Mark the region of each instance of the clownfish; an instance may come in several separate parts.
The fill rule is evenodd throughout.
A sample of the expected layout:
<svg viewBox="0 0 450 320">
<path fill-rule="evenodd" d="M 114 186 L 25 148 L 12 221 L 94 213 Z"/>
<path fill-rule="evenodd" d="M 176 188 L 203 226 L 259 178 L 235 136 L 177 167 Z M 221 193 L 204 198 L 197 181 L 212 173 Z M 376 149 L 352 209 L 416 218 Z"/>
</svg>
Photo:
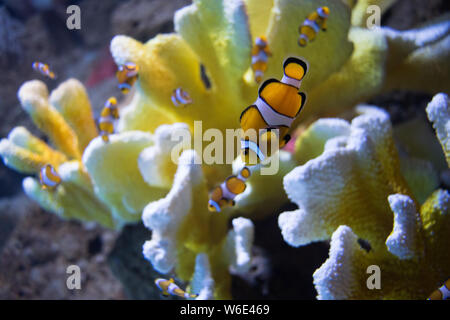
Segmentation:
<svg viewBox="0 0 450 320">
<path fill-rule="evenodd" d="M 43 189 L 54 190 L 61 182 L 61 178 L 54 168 L 51 164 L 47 164 L 41 168 L 39 173 L 39 177 L 40 183 Z"/>
<path fill-rule="evenodd" d="M 327 30 L 327 21 L 330 11 L 328 7 L 324 6 L 325 7 L 320 7 L 315 11 L 308 15 L 306 19 L 303 23 L 299 28 L 299 32 L 300 34 L 298 40 L 298 44 L 303 47 L 307 45 L 307 43 L 314 40 L 317 34 L 320 30 L 325 31 Z"/>
<path fill-rule="evenodd" d="M 184 298 L 195 298 L 199 295 L 195 294 L 191 294 L 184 291 L 177 285 L 175 284 L 173 279 L 172 278 L 169 280 L 161 278 L 157 278 L 155 281 L 156 286 L 162 291 L 162 295 L 166 297 L 170 294 L 176 296 L 178 296 Z"/>
<path fill-rule="evenodd" d="M 129 92 L 136 81 L 138 77 L 138 74 L 139 68 L 136 64 L 129 62 L 122 65 L 120 65 L 116 74 L 119 84 L 119 89 L 120 89 L 122 93 L 126 94 Z"/>
<path fill-rule="evenodd" d="M 306 99 L 306 94 L 298 91 L 302 81 L 307 72 L 308 68 L 307 62 L 301 59 L 293 57 L 289 57 L 283 62 L 284 75 L 281 81 L 274 79 L 268 79 L 260 86 L 257 100 L 242 112 L 240 118 L 240 122 L 243 132 L 243 136 L 241 140 L 241 157 L 245 164 L 255 164 L 266 159 L 265 158 L 276 151 L 260 149 L 260 141 L 269 142 L 269 147 L 273 134 L 272 129 L 278 129 L 279 148 L 283 148 L 286 143 L 290 140 L 290 135 L 287 133 L 292 123 L 298 115 L 305 103 Z M 250 159 L 255 159 L 257 163 L 250 163 Z M 251 133 L 256 131 L 256 136 Z"/>
<path fill-rule="evenodd" d="M 250 177 L 251 173 L 250 169 L 244 166 L 241 170 L 238 176 L 233 175 L 229 177 L 219 186 L 215 187 L 211 193 L 210 198 L 208 203 L 208 207 L 209 211 L 214 212 L 220 212 L 222 207 L 230 206 L 234 206 L 235 204 L 234 198 L 245 191 L 246 187 L 245 181 Z"/>
<path fill-rule="evenodd" d="M 446 300 L 450 299 L 450 277 L 441 287 L 436 290 L 429 296 L 428 300 Z"/>
<path fill-rule="evenodd" d="M 185 92 L 182 88 L 178 88 L 174 90 L 173 91 L 171 98 L 172 101 L 175 106 L 191 104 L 192 102 L 192 100 L 187 92 Z"/>
<path fill-rule="evenodd" d="M 252 49 L 252 69 L 254 73 L 255 81 L 258 83 L 260 83 L 262 79 L 267 68 L 267 61 L 269 56 L 271 56 L 271 52 L 269 51 L 268 44 L 267 40 L 265 36 L 262 36 L 255 39 L 255 43 Z"/>
<path fill-rule="evenodd" d="M 112 134 L 114 131 L 114 121 L 119 118 L 119 115 L 117 107 L 117 101 L 115 97 L 110 97 L 105 103 L 104 107 L 101 112 L 100 116 L 99 121 L 100 134 L 104 142 L 109 142 L 109 134 Z"/>
<path fill-rule="evenodd" d="M 55 73 L 52 71 L 50 69 L 49 65 L 45 64 L 46 63 L 38 62 L 37 61 L 32 64 L 32 68 L 37 71 L 41 73 L 41 74 L 50 78 L 51 79 L 55 79 L 56 77 Z"/>
</svg>

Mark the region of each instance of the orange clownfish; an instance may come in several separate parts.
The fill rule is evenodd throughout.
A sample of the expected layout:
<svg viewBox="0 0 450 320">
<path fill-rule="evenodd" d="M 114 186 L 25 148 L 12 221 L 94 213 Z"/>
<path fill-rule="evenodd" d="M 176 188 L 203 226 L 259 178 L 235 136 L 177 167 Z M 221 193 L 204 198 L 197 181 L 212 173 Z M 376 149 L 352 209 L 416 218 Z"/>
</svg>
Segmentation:
<svg viewBox="0 0 450 320">
<path fill-rule="evenodd" d="M 37 61 L 32 64 L 32 68 L 37 71 L 41 73 L 41 74 L 50 78 L 51 79 L 55 79 L 56 77 L 55 73 L 52 71 L 50 69 L 49 65 L 45 64 L 46 63 L 38 62 Z"/>
<path fill-rule="evenodd" d="M 219 186 L 215 187 L 211 193 L 210 198 L 208 203 L 208 207 L 209 211 L 214 212 L 220 212 L 222 207 L 230 206 L 234 206 L 235 204 L 234 198 L 245 191 L 246 187 L 245 181 L 250 177 L 251 173 L 250 169 L 244 166 L 241 170 L 238 176 L 234 175 L 229 177 Z"/>
<path fill-rule="evenodd" d="M 307 72 L 308 68 L 307 62 L 299 58 L 288 57 L 283 64 L 284 75 L 281 81 L 274 79 L 268 79 L 260 86 L 257 100 L 242 112 L 240 118 L 241 127 L 243 131 L 243 136 L 241 140 L 241 156 L 244 163 L 253 165 L 265 159 L 277 150 L 265 150 L 260 148 L 260 141 L 268 142 L 271 147 L 270 139 L 272 139 L 273 130 L 278 129 L 279 148 L 282 148 L 289 141 L 290 137 L 287 133 L 292 123 L 298 115 L 305 103 L 306 97 L 305 93 L 298 91 L 302 81 Z M 250 159 L 256 160 L 256 163 L 250 163 Z"/>
<path fill-rule="evenodd" d="M 187 92 L 185 92 L 182 88 L 178 88 L 174 90 L 173 91 L 171 98 L 172 101 L 175 106 L 191 104 L 192 102 L 192 100 Z"/>
<path fill-rule="evenodd" d="M 122 93 L 126 94 L 129 92 L 136 81 L 138 77 L 138 74 L 139 68 L 136 64 L 129 62 L 122 65 L 120 65 L 116 74 L 119 84 L 119 89 L 120 89 Z"/>
<path fill-rule="evenodd" d="M 436 290 L 429 296 L 428 300 L 446 300 L 450 299 L 450 277 L 441 287 Z"/>
<path fill-rule="evenodd" d="M 39 177 L 40 183 L 43 189 L 54 190 L 61 182 L 61 178 L 54 168 L 51 164 L 47 164 L 41 168 L 39 173 Z"/>
<path fill-rule="evenodd" d="M 114 121 L 119 118 L 117 106 L 117 101 L 115 97 L 110 97 L 105 103 L 104 107 L 101 112 L 99 122 L 100 134 L 104 142 L 109 142 L 109 134 L 112 134 L 114 131 Z"/>
<path fill-rule="evenodd" d="M 267 40 L 265 36 L 262 36 L 255 39 L 255 43 L 252 49 L 252 69 L 254 73 L 255 81 L 258 83 L 260 83 L 262 79 L 267 68 L 267 61 L 269 56 L 271 56 L 271 52 L 269 51 L 268 44 Z"/>
<path fill-rule="evenodd" d="M 184 291 L 177 285 L 175 284 L 173 279 L 166 280 L 168 279 L 158 278 L 155 281 L 156 286 L 162 291 L 162 295 L 166 297 L 170 295 L 177 296 L 184 298 L 195 298 L 199 295 L 195 294 L 191 294 Z"/>
<path fill-rule="evenodd" d="M 315 11 L 308 15 L 306 19 L 303 23 L 299 28 L 299 32 L 300 34 L 298 40 L 298 44 L 303 47 L 307 45 L 307 43 L 314 40 L 317 34 L 320 30 L 325 31 L 327 30 L 327 20 L 329 16 L 330 11 L 328 7 L 324 6 L 325 7 L 320 7 Z"/>
</svg>

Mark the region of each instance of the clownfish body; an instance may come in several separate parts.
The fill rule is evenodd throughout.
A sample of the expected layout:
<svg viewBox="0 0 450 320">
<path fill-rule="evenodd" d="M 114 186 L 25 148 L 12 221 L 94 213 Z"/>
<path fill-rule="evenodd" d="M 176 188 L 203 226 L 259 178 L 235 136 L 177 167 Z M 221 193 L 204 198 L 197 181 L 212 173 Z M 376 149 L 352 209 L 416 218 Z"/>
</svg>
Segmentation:
<svg viewBox="0 0 450 320">
<path fill-rule="evenodd" d="M 450 279 L 447 279 L 447 280 L 441 287 L 436 290 L 429 296 L 428 300 L 449 300 L 450 298 Z"/>
<path fill-rule="evenodd" d="M 115 97 L 110 97 L 105 103 L 104 107 L 101 112 L 99 120 L 99 124 L 100 134 L 104 142 L 109 142 L 109 135 L 114 132 L 114 121 L 119 118 L 117 106 L 117 101 Z"/>
<path fill-rule="evenodd" d="M 48 164 L 47 164 L 40 169 L 39 176 L 40 183 L 43 189 L 54 190 L 61 182 L 61 178 L 52 165 Z"/>
<path fill-rule="evenodd" d="M 208 207 L 209 211 L 214 212 L 220 212 L 222 207 L 230 206 L 234 206 L 235 204 L 234 198 L 239 194 L 243 193 L 246 188 L 245 182 L 251 176 L 251 172 L 248 167 L 243 167 L 238 176 L 234 175 L 229 177 L 219 186 L 215 187 L 211 193 L 210 198 L 208 203 Z"/>
<path fill-rule="evenodd" d="M 274 79 L 268 79 L 260 87 L 257 100 L 243 111 L 240 117 L 241 128 L 243 129 L 243 137 L 241 140 L 241 156 L 244 163 L 253 165 L 266 159 L 265 158 L 278 150 L 268 150 L 271 146 L 271 141 L 274 137 L 274 129 L 278 129 L 278 147 L 283 148 L 285 144 L 289 141 L 290 137 L 287 133 L 292 123 L 298 115 L 305 103 L 306 99 L 306 95 L 302 92 L 298 91 L 308 68 L 306 62 L 298 58 L 291 57 L 286 59 L 283 65 L 284 75 L 281 81 Z M 265 149 L 261 147 L 267 146 Z"/>
<path fill-rule="evenodd" d="M 41 74 L 50 78 L 51 79 L 55 79 L 56 77 L 55 73 L 52 71 L 50 69 L 49 65 L 45 64 L 46 63 L 38 62 L 37 61 L 32 64 L 32 68 L 36 71 L 40 72 Z"/>
<path fill-rule="evenodd" d="M 267 41 L 265 37 L 261 35 L 261 37 L 256 38 L 255 43 L 252 49 L 252 69 L 254 74 L 255 82 L 260 83 L 262 79 L 267 68 L 267 62 L 268 58 L 271 54 L 269 50 Z"/>
<path fill-rule="evenodd" d="M 156 286 L 162 291 L 162 295 L 167 297 L 168 295 L 178 296 L 182 298 L 195 298 L 199 295 L 195 294 L 192 294 L 188 293 L 183 290 L 177 285 L 175 284 L 173 279 L 166 280 L 168 279 L 158 278 L 155 281 Z"/>
<path fill-rule="evenodd" d="M 129 92 L 136 81 L 138 77 L 139 68 L 136 64 L 129 62 L 122 65 L 120 65 L 116 74 L 119 84 L 119 89 L 120 89 L 122 93 L 126 94 Z"/>
<path fill-rule="evenodd" d="M 192 103 L 192 100 L 187 92 L 185 92 L 182 88 L 178 88 L 174 90 L 172 94 L 171 99 L 174 105 L 177 107 L 180 105 L 187 105 Z"/>
<path fill-rule="evenodd" d="M 317 34 L 320 30 L 325 31 L 327 30 L 327 21 L 330 12 L 328 7 L 320 7 L 315 11 L 308 15 L 306 19 L 303 23 L 299 28 L 299 32 L 300 34 L 298 40 L 298 44 L 303 47 L 307 45 L 307 43 L 314 40 Z"/>
</svg>

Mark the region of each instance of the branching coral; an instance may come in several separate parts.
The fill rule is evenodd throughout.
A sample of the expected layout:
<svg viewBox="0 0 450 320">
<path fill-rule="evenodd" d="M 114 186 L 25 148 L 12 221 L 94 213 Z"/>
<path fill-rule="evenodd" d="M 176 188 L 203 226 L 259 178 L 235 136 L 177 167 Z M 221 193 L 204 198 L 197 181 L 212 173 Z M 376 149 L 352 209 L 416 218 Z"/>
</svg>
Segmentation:
<svg viewBox="0 0 450 320">
<path fill-rule="evenodd" d="M 439 67 L 448 69 L 449 29 L 448 18 L 444 17 L 417 29 L 401 32 L 385 28 L 365 29 L 366 5 L 375 4 L 385 10 L 395 1 L 389 0 L 345 1 L 324 0 L 320 3 L 331 8 L 327 31 L 320 34 L 304 48 L 297 46 L 298 27 L 309 13 L 316 9 L 318 3 L 308 0 L 194 0 L 192 4 L 176 12 L 174 19 L 176 33 L 159 35 L 145 43 L 120 35 L 113 38 L 110 49 L 116 64 L 135 63 L 139 68 L 139 75 L 131 102 L 120 110 L 118 133 L 111 135 L 109 144 L 99 138 L 85 89 L 77 80 L 67 80 L 48 97 L 47 88 L 39 81 L 26 82 L 19 91 L 19 99 L 38 127 L 49 139 L 51 147 L 22 128 L 16 128 L 0 144 L 0 154 L 7 165 L 23 173 L 36 174 L 43 165 L 51 163 L 61 175 L 62 184 L 54 191 L 43 190 L 34 178 L 24 179 L 25 192 L 44 207 L 64 217 L 96 221 L 113 228 L 143 218 L 145 225 L 153 231 L 152 238 L 144 246 L 144 254 L 159 272 L 173 271 L 184 281 L 194 279 L 192 286 L 203 292 L 200 297 L 230 297 L 229 267 L 238 273 L 248 267 L 252 228 L 249 220 L 233 220 L 233 231 L 228 232 L 228 221 L 238 215 L 255 218 L 273 213 L 287 198 L 281 190 L 283 176 L 295 167 L 297 161 L 305 166 L 296 169 L 286 177 L 285 184 L 289 197 L 302 205 L 297 212 L 280 215 L 280 225 L 287 241 L 296 245 L 329 238 L 341 224 L 348 225 L 358 236 L 370 241 L 374 253 L 386 250 L 385 241 L 392 229 L 392 211 L 386 197 L 397 194 L 407 197 L 408 212 L 414 212 L 435 187 L 436 181 L 429 179 L 425 185 L 414 169 L 424 164 L 411 164 L 402 177 L 386 114 L 372 108 L 359 108 L 364 114 L 349 124 L 344 121 L 326 119 L 316 123 L 298 141 L 296 154 L 280 152 L 280 169 L 276 175 L 266 176 L 254 168 L 246 191 L 237 198 L 237 206 L 214 215 L 207 211 L 208 191 L 232 172 L 232 166 L 219 163 L 205 164 L 191 163 L 197 158 L 203 158 L 202 144 L 180 148 L 179 164 L 172 161 L 172 151 L 176 144 L 171 138 L 177 130 L 189 129 L 194 140 L 209 140 L 194 128 L 197 120 L 203 130 L 212 129 L 228 139 L 237 139 L 225 131 L 239 127 L 239 115 L 258 95 L 251 69 L 252 38 L 266 36 L 272 53 L 265 76 L 280 79 L 283 60 L 289 55 L 303 56 L 309 63 L 309 70 L 302 87 L 309 99 L 297 122 L 309 122 L 325 115 L 336 115 L 385 90 L 398 87 L 431 91 L 448 89 L 448 73 L 438 71 Z M 175 88 L 185 90 L 193 100 L 187 107 L 175 107 L 170 99 Z M 417 251 L 396 247 L 403 230 L 400 226 L 389 243 L 391 252 L 404 257 L 414 255 Z M 304 231 L 298 221 L 307 221 L 313 227 Z M 326 194 L 321 197 L 310 191 L 314 186 Z M 429 240 L 422 234 L 422 240 L 413 241 L 415 247 Z M 439 133 L 443 125 L 437 118 L 433 118 Z M 242 165 L 237 159 L 233 167 L 235 174 Z M 234 159 L 237 154 L 235 149 L 227 158 Z M 326 217 L 327 224 L 313 217 Z M 344 217 L 334 212 L 352 212 Z M 397 225 L 404 223 L 399 214 Z M 330 181 L 329 189 L 322 185 Z"/>
<path fill-rule="evenodd" d="M 427 108 L 427 112 L 429 120 L 433 123 L 438 138 L 442 146 L 448 164 L 450 167 L 450 138 L 449 134 L 450 130 L 450 121 L 449 100 L 448 95 L 442 93 L 435 96 L 429 104 Z"/>
<path fill-rule="evenodd" d="M 441 190 L 433 191 L 437 186 L 437 181 L 433 176 L 424 184 L 427 178 L 417 179 L 402 177 L 399 158 L 393 142 L 392 131 L 388 115 L 379 109 L 365 106 L 356 110 L 363 114 L 353 119 L 351 124 L 339 119 L 318 120 L 297 140 L 296 153 L 303 164 L 284 177 L 284 185 L 289 198 L 298 204 L 299 210 L 281 213 L 279 223 L 284 239 L 290 244 L 296 246 L 331 238 L 330 257 L 313 275 L 319 299 L 424 299 L 445 280 L 450 272 L 448 267 L 449 259 L 444 252 L 450 243 L 449 230 L 450 197 L 447 191 Z M 370 290 L 366 284 L 368 278 L 367 267 L 377 265 L 381 271 L 381 289 Z M 358 239 L 367 240 L 371 248 L 368 252 L 359 245 Z M 419 170 L 424 166 L 418 165 L 409 168 Z"/>
<path fill-rule="evenodd" d="M 152 239 L 145 243 L 143 249 L 144 255 L 152 264 L 155 269 L 162 273 L 170 272 L 174 267 L 181 280 L 190 280 L 194 272 L 195 260 L 197 255 L 203 253 L 209 257 L 210 265 L 208 273 L 214 280 L 214 294 L 216 298 L 229 298 L 229 278 L 228 267 L 233 266 L 241 271 L 249 267 L 250 251 L 253 240 L 253 225 L 249 219 L 239 218 L 233 220 L 233 230 L 227 235 L 227 215 L 213 215 L 207 210 L 208 190 L 200 165 L 195 163 L 196 153 L 192 150 L 187 150 L 181 155 L 172 188 L 165 198 L 152 202 L 145 207 L 142 219 L 145 225 L 152 230 Z M 200 281 L 197 274 L 195 282 Z"/>
<path fill-rule="evenodd" d="M 106 226 L 112 227 L 116 224 L 107 207 L 95 194 L 91 180 L 80 158 L 82 150 L 88 141 L 96 136 L 97 132 L 86 92 L 81 83 L 73 79 L 62 83 L 48 98 L 48 92 L 45 84 L 40 81 L 34 81 L 26 82 L 20 89 L 18 94 L 19 100 L 38 128 L 46 134 L 57 150 L 53 149 L 40 139 L 34 136 L 24 128 L 20 127 L 14 129 L 7 138 L 0 141 L 0 153 L 4 160 L 5 164 L 23 173 L 37 174 L 42 166 L 48 163 L 56 167 L 62 179 L 61 185 L 54 191 L 42 189 L 40 184 L 35 178 L 26 178 L 23 183 L 24 191 L 43 207 L 65 218 L 76 218 L 88 221 L 96 221 Z"/>
</svg>

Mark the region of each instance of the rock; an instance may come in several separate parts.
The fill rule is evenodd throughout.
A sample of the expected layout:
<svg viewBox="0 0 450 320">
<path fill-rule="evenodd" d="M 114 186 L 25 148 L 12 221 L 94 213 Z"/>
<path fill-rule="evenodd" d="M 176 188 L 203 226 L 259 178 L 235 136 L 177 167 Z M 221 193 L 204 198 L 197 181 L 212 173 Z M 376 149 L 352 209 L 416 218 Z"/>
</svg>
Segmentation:
<svg viewBox="0 0 450 320">
<path fill-rule="evenodd" d="M 312 273 L 327 259 L 328 255 L 329 245 L 325 242 L 320 242 L 296 248 L 289 246 L 283 239 L 278 226 L 278 214 L 275 214 L 263 220 L 254 221 L 255 229 L 255 236 L 252 261 L 252 266 L 247 274 L 242 276 L 232 276 L 232 293 L 233 299 L 315 299 L 316 293 L 312 281 Z M 281 212 L 289 210 L 293 210 L 297 207 L 292 204 L 288 204 L 279 210 Z"/>
<path fill-rule="evenodd" d="M 117 232 L 97 227 L 87 231 L 80 222 L 65 221 L 54 215 L 43 211 L 35 204 L 22 195 L 16 198 L 0 201 L 0 245 L 4 246 L 0 253 L 0 299 L 124 299 L 121 283 L 113 277 L 105 258 L 112 248 Z M 81 270 L 81 290 L 69 290 L 66 285 L 67 275 L 66 270 L 69 265 L 78 265 Z M 9 236 L 5 237 L 4 227 L 9 225 L 8 230 Z M 5 224 L 6 217 L 11 217 Z"/>
<path fill-rule="evenodd" d="M 399 0 L 385 13 L 381 24 L 400 30 L 404 30 L 412 28 L 417 25 L 436 17 L 437 17 L 450 10 L 450 2 L 443 0 L 429 0 L 425 1 L 421 0 Z"/>
<path fill-rule="evenodd" d="M 123 285 L 125 294 L 127 298 L 140 300 L 151 299 L 161 299 L 161 293 L 154 283 L 154 279 L 162 275 L 155 271 L 149 261 L 145 260 L 142 251 L 142 246 L 145 241 L 151 238 L 151 232 L 142 225 L 142 223 L 137 224 L 125 226 L 117 240 L 113 249 L 108 257 L 108 263 L 114 275 L 120 280 Z M 166 299 L 174 299 L 172 296 Z"/>
<path fill-rule="evenodd" d="M 155 0 L 151 1 L 145 0 L 132 0 L 127 2 L 126 2 L 116 8 L 112 16 L 112 20 L 113 32 L 116 34 L 124 34 L 145 42 L 154 36 L 159 33 L 165 33 L 173 31 L 173 17 L 175 10 L 190 4 L 191 1 L 183 0 L 166 1 L 164 0 Z"/>
</svg>

